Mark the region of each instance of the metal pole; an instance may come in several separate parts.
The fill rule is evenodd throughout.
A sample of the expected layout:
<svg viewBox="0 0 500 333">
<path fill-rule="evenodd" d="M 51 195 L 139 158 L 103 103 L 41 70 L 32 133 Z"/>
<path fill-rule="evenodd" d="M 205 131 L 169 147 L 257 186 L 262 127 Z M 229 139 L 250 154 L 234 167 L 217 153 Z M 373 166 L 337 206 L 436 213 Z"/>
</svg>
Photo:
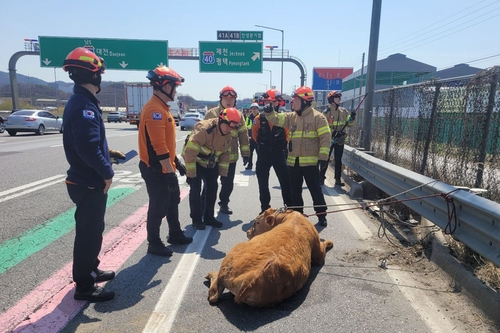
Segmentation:
<svg viewBox="0 0 500 333">
<path fill-rule="evenodd" d="M 369 48 L 367 76 L 366 91 L 367 95 L 364 107 L 363 126 L 363 147 L 366 151 L 370 151 L 371 137 L 371 128 L 373 103 L 374 99 L 374 91 L 376 76 L 376 68 L 378 48 L 378 43 L 380 26 L 381 6 L 382 0 L 373 0 L 370 37 Z"/>
<path fill-rule="evenodd" d="M 283 89 L 283 67 L 284 61 L 283 63 L 284 53 L 284 30 L 281 30 L 282 36 L 282 47 L 281 66 L 281 87 L 280 91 L 283 95 L 284 94 Z"/>
</svg>

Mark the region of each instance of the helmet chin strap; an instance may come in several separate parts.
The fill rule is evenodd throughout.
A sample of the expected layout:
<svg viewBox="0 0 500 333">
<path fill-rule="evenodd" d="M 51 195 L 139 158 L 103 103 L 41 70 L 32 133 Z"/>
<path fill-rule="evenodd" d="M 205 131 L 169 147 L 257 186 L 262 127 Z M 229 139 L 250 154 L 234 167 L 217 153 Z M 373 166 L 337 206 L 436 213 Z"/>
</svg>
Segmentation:
<svg viewBox="0 0 500 333">
<path fill-rule="evenodd" d="M 306 107 L 308 102 L 307 102 L 302 99 L 300 99 L 301 103 L 301 105 L 300 110 L 295 110 L 296 114 L 297 113 L 300 117 L 303 111 Z"/>
<path fill-rule="evenodd" d="M 170 101 L 174 101 L 173 94 L 172 95 L 173 89 L 172 87 L 172 91 L 169 95 L 169 93 L 168 93 L 164 90 L 164 86 L 169 85 L 172 83 L 168 83 L 166 84 L 160 88 L 160 91 L 170 99 Z"/>
</svg>

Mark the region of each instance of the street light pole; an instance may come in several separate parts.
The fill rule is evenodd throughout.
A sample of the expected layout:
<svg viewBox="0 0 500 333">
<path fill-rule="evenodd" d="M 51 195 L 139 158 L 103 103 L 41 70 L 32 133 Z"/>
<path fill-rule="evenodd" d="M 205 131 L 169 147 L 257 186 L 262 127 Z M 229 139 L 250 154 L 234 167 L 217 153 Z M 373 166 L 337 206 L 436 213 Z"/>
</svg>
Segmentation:
<svg viewBox="0 0 500 333">
<path fill-rule="evenodd" d="M 261 85 L 266 86 L 266 93 L 268 89 L 267 87 L 267 84 L 257 83 L 257 84 Z"/>
<path fill-rule="evenodd" d="M 268 71 L 270 74 L 270 82 L 269 86 L 271 90 L 273 86 L 272 83 L 272 72 L 271 70 L 263 69 L 264 71 Z"/>
<path fill-rule="evenodd" d="M 282 33 L 282 37 L 281 54 L 282 52 L 281 61 L 281 90 L 280 90 L 282 94 L 284 93 L 283 90 L 283 71 L 284 47 L 284 30 L 270 27 L 259 25 L 254 25 L 257 27 L 279 31 Z"/>
</svg>

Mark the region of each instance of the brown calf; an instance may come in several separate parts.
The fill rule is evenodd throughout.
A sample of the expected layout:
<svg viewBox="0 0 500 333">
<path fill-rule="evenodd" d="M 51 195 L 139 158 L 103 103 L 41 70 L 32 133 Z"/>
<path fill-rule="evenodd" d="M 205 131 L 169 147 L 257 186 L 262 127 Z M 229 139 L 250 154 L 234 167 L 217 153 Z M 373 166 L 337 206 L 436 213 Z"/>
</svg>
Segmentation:
<svg viewBox="0 0 500 333">
<path fill-rule="evenodd" d="M 247 233 L 249 241 L 240 243 L 233 247 L 225 257 L 218 272 L 214 271 L 207 274 L 206 278 L 210 280 L 210 286 L 208 299 L 210 303 L 216 303 L 226 287 L 235 297 L 235 302 L 244 303 L 254 307 L 268 307 L 276 304 L 291 296 L 303 287 L 310 274 L 311 264 L 318 265 L 323 264 L 327 249 L 334 247 L 331 240 L 321 241 L 317 231 L 308 219 L 299 212 L 290 211 L 278 213 L 275 209 L 269 208 L 257 217 L 253 226 Z"/>
</svg>

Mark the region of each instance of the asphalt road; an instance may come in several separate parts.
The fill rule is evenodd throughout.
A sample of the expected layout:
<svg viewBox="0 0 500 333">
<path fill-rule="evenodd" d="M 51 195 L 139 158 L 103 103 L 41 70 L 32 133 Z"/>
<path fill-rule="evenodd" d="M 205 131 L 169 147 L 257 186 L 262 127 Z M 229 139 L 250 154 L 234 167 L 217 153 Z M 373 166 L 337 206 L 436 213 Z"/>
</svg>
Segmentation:
<svg viewBox="0 0 500 333">
<path fill-rule="evenodd" d="M 454 292 L 448 277 L 440 274 L 439 269 L 431 265 L 412 268 L 390 264 L 386 270 L 380 267 L 381 260 L 395 250 L 388 242 L 377 237 L 379 223 L 359 209 L 328 214 L 328 228 L 317 227 L 322 238 L 334 240 L 334 248 L 328 253 L 323 267 L 313 267 L 308 284 L 289 299 L 269 309 L 256 309 L 236 304 L 227 289 L 216 306 L 208 305 L 206 273 L 218 269 L 223 257 L 236 243 L 246 241 L 246 231 L 260 210 L 257 180 L 254 171 L 245 170 L 240 159 L 237 165 L 235 185 L 230 204 L 234 215 L 217 215 L 224 225 L 221 229 L 208 228 L 204 231 L 196 231 L 190 226 L 188 194 L 184 176 L 179 178 L 183 199 L 180 204 L 180 221 L 187 234 L 196 238 L 190 246 L 173 246 L 174 254 L 170 259 L 146 255 L 145 216 L 148 198 L 138 168 L 138 158 L 117 166 L 106 216 L 106 227 L 100 267 L 115 269 L 118 276 L 106 285 L 116 292 L 116 298 L 108 302 L 93 304 L 73 300 L 73 285 L 71 279 L 71 266 L 74 232 L 72 216 L 74 207 L 68 196 L 63 182 L 67 167 L 60 134 L 33 135 L 21 134 L 15 137 L 0 134 L 0 287 L 0 332 L 216 332 L 494 332 L 494 328 L 473 314 L 477 311 L 463 295 Z M 123 124 L 106 124 L 109 147 L 126 152 L 137 147 L 137 131 L 134 125 Z M 342 189 L 334 188 L 329 178 L 324 191 L 330 211 L 357 206 Z M 282 203 L 276 176 L 271 172 L 272 207 L 280 207 Z M 187 133 L 179 130 L 177 139 L 179 153 Z M 312 205 L 310 196 L 304 184 L 305 205 Z M 164 238 L 168 233 L 166 223 L 161 232 Z M 313 210 L 306 207 L 305 214 L 312 214 Z M 310 217 L 314 225 L 318 219 Z"/>
</svg>

